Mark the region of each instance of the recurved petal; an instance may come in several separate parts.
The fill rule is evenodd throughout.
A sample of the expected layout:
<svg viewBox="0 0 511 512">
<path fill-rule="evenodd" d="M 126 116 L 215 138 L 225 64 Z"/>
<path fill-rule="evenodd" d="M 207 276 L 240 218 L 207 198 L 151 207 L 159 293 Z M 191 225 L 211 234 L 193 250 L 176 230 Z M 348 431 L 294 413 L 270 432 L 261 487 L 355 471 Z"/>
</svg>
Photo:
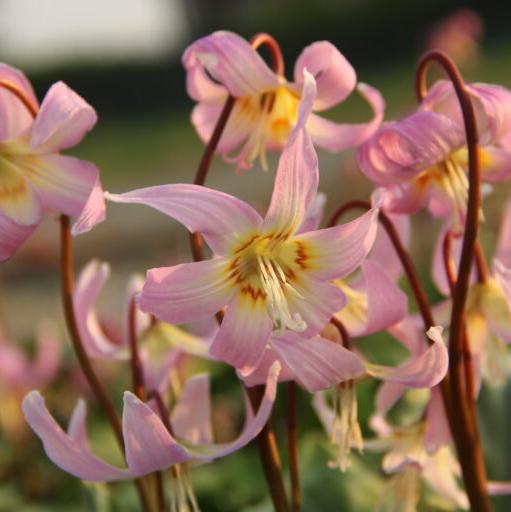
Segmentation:
<svg viewBox="0 0 511 512">
<path fill-rule="evenodd" d="M 451 438 L 449 425 L 445 411 L 440 387 L 437 385 L 432 388 L 430 397 L 426 413 L 426 422 L 424 438 L 425 447 L 429 454 L 433 454 L 443 446 L 448 444 Z"/>
<path fill-rule="evenodd" d="M 144 204 L 153 208 L 179 221 L 191 232 L 200 231 L 215 254 L 223 255 L 233 249 L 233 244 L 239 243 L 243 238 L 251 234 L 252 230 L 260 226 L 262 221 L 260 215 L 248 204 L 228 194 L 201 186 L 185 184 L 174 184 L 144 188 L 121 194 L 104 194 L 112 202 Z"/>
<path fill-rule="evenodd" d="M 64 83 L 60 81 L 51 86 L 46 95 L 32 127 L 30 144 L 35 153 L 52 153 L 76 145 L 94 125 L 97 120 L 96 112 L 86 101 Z"/>
<path fill-rule="evenodd" d="M 413 357 L 403 364 L 397 367 L 391 367 L 369 363 L 366 363 L 366 369 L 368 373 L 374 377 L 384 380 L 403 384 L 409 387 L 417 388 L 432 387 L 439 383 L 446 374 L 448 367 L 448 356 L 447 349 L 442 339 L 441 333 L 442 327 L 431 327 L 427 332 L 428 337 L 434 342 L 424 352 L 416 357 Z"/>
<path fill-rule="evenodd" d="M 190 456 L 184 448 L 178 444 L 168 431 L 162 421 L 151 408 L 136 397 L 133 393 L 126 391 L 124 395 L 124 406 L 122 419 L 126 458 L 130 474 L 134 477 L 142 476 L 159 470 L 163 470 L 173 465 L 189 460 Z"/>
<path fill-rule="evenodd" d="M 311 114 L 307 122 L 307 129 L 315 145 L 334 152 L 358 146 L 370 138 L 382 123 L 385 109 L 385 103 L 379 91 L 372 87 L 366 84 L 360 83 L 357 87 L 358 91 L 364 99 L 368 102 L 373 114 L 373 118 L 369 121 L 365 123 L 338 123 L 319 116 L 315 114 Z"/>
<path fill-rule="evenodd" d="M 235 299 L 228 307 L 219 330 L 209 349 L 210 355 L 218 358 L 240 370 L 244 373 L 249 373 L 258 366 L 261 360 L 272 329 L 272 322 L 267 311 L 266 299 L 260 295 L 251 293 L 251 290 L 238 293 Z"/>
<path fill-rule="evenodd" d="M 213 443 L 213 437 L 211 417 L 210 382 L 208 374 L 199 374 L 187 380 L 183 391 L 172 411 L 171 416 L 171 423 L 173 431 L 176 437 L 195 445 L 200 444 L 209 444 Z"/>
<path fill-rule="evenodd" d="M 28 226 L 20 225 L 4 214 L 0 212 L 0 262 L 7 260 L 11 257 L 22 243 L 27 239 L 37 226 L 37 224 L 29 225 Z"/>
<path fill-rule="evenodd" d="M 296 236 L 294 240 L 302 247 L 305 256 L 302 258 L 306 273 L 316 279 L 327 280 L 343 277 L 354 271 L 366 257 L 373 245 L 376 235 L 378 223 L 378 208 L 373 208 L 354 220 L 345 224 L 324 229 L 301 234 Z"/>
<path fill-rule="evenodd" d="M 330 108 L 344 100 L 354 89 L 356 82 L 356 73 L 352 66 L 337 48 L 329 42 L 325 41 L 318 41 L 306 47 L 302 52 L 295 63 L 294 74 L 294 78 L 297 84 L 301 85 L 303 81 L 303 70 L 306 69 L 315 77 L 318 89 L 318 93 L 314 103 L 314 110 L 318 111 Z"/>
<path fill-rule="evenodd" d="M 316 93 L 315 81 L 310 74 L 304 71 L 304 83 L 301 102 L 299 108 L 298 120 L 280 157 L 272 196 L 268 211 L 264 221 L 263 229 L 274 232 L 292 234 L 299 228 L 316 196 L 319 179 L 318 162 L 317 156 L 310 137 L 304 127 L 312 108 L 312 103 Z"/>
<path fill-rule="evenodd" d="M 274 335 L 271 340 L 272 347 L 284 362 L 293 372 L 297 381 L 311 393 L 333 386 L 341 382 L 358 377 L 365 372 L 364 366 L 359 357 L 349 350 L 331 341 L 319 336 L 307 339 L 291 331 L 287 331 L 280 335 Z"/>
<path fill-rule="evenodd" d="M 203 67 L 216 81 L 225 86 L 229 93 L 236 97 L 252 96 L 277 87 L 279 84 L 277 76 L 271 71 L 264 61 L 248 42 L 236 34 L 226 31 L 217 31 L 192 43 L 185 51 L 182 59 L 185 69 L 189 72 L 198 66 Z"/>
<path fill-rule="evenodd" d="M 130 478 L 129 472 L 106 463 L 91 453 L 84 439 L 85 432 L 83 423 L 85 410 L 79 402 L 73 414 L 73 420 L 71 424 L 70 433 L 66 434 L 50 414 L 45 405 L 44 399 L 38 391 L 32 391 L 23 399 L 22 408 L 27 422 L 43 443 L 46 454 L 60 468 L 83 480 L 96 481 L 109 481 Z"/>
<path fill-rule="evenodd" d="M 187 91 L 190 97 L 196 101 L 201 102 L 214 103 L 219 104 L 226 100 L 228 95 L 226 88 L 219 84 L 214 82 L 206 73 L 200 62 L 194 61 L 194 65 L 187 68 L 187 74 L 186 81 Z"/>
<path fill-rule="evenodd" d="M 357 161 L 363 173 L 376 183 L 382 185 L 395 184 L 410 180 L 420 172 L 445 160 L 450 154 L 464 145 L 464 132 L 460 126 L 446 116 L 428 111 L 419 111 L 397 122 L 386 123 L 368 140 L 360 147 L 357 153 Z"/>
<path fill-rule="evenodd" d="M 4 87 L 0 87 L 0 141 L 2 141 L 15 138 L 27 131 L 33 122 L 33 117 L 25 105 L 18 99 L 14 93 Z M 12 84 L 21 90 L 36 108 L 38 105 L 38 101 L 30 83 L 22 72 L 4 63 L 0 63 L 0 80 Z"/>
<path fill-rule="evenodd" d="M 229 303 L 237 291 L 234 285 L 229 281 L 226 260 L 219 258 L 209 260 L 178 265 L 173 267 L 154 268 L 148 271 L 147 278 L 142 291 L 138 298 L 138 305 L 142 311 L 153 314 L 159 319 L 172 323 L 179 324 L 210 317 Z"/>
<path fill-rule="evenodd" d="M 73 235 L 77 235 L 88 232 L 90 230 L 99 223 L 105 220 L 106 210 L 105 200 L 102 187 L 98 176 L 90 194 L 82 210 L 74 224 L 71 231 Z"/>
<path fill-rule="evenodd" d="M 80 216 L 84 210 L 93 191 L 98 186 L 99 172 L 94 164 L 68 156 L 52 154 L 48 155 L 42 155 L 32 163 L 26 165 L 27 176 L 41 201 L 42 206 L 46 209 L 71 216 Z M 101 215 L 95 221 L 101 220 Z M 95 205 L 100 209 L 102 205 Z M 88 205 L 89 209 L 93 205 Z M 97 192 L 95 198 L 97 199 Z"/>
<path fill-rule="evenodd" d="M 480 155 L 482 171 L 482 178 L 485 182 L 492 183 L 506 181 L 511 175 L 511 149 L 506 149 L 496 146 L 486 146 L 485 148 L 480 150 Z"/>
</svg>

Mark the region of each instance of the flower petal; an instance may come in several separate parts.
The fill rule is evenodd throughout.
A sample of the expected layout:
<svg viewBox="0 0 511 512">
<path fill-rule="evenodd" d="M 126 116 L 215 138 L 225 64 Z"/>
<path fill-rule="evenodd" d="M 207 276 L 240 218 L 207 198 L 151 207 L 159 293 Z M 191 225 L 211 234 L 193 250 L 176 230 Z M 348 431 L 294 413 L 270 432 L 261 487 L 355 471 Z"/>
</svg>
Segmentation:
<svg viewBox="0 0 511 512">
<path fill-rule="evenodd" d="M 358 91 L 369 104 L 373 113 L 373 118 L 366 123 L 338 123 L 314 114 L 311 114 L 307 122 L 307 129 L 315 145 L 334 152 L 341 151 L 361 144 L 371 137 L 382 123 L 384 114 L 385 103 L 380 93 L 374 88 L 366 84 L 360 83 L 357 87 Z"/>
<path fill-rule="evenodd" d="M 209 354 L 239 369 L 244 373 L 248 373 L 257 367 L 263 356 L 264 349 L 269 339 L 272 328 L 272 322 L 266 308 L 266 300 L 258 295 L 254 296 L 247 292 L 238 294 L 236 298 L 229 305 L 219 330 L 209 349 Z"/>
<path fill-rule="evenodd" d="M 497 245 L 494 259 L 499 261 L 506 267 L 511 268 L 511 201 L 508 201 L 505 206 L 501 219 L 500 229 L 499 229 Z"/>
<path fill-rule="evenodd" d="M 229 282 L 225 259 L 212 259 L 206 261 L 183 264 L 172 267 L 155 268 L 148 271 L 147 278 L 142 291 L 138 298 L 138 305 L 142 311 L 153 314 L 160 319 L 172 323 L 184 323 L 205 318 L 212 316 L 229 302 L 237 291 L 236 287 Z"/>
<path fill-rule="evenodd" d="M 386 123 L 366 142 L 359 149 L 357 153 L 357 160 L 361 170 L 370 179 L 380 185 L 387 185 L 400 183 L 409 180 L 422 171 L 445 160 L 451 153 L 464 145 L 464 133 L 461 127 L 443 115 L 427 111 L 419 111 L 397 122 Z"/>
<path fill-rule="evenodd" d="M 299 228 L 316 196 L 319 179 L 318 164 L 317 156 L 310 137 L 304 127 L 307 118 L 311 110 L 316 91 L 315 82 L 311 75 L 305 72 L 302 99 L 299 108 L 298 121 L 280 157 L 272 197 L 264 223 L 263 230 L 279 233 L 293 233 Z"/>
<path fill-rule="evenodd" d="M 83 234 L 91 230 L 97 224 L 105 220 L 106 208 L 102 187 L 98 177 L 86 202 L 82 210 L 74 224 L 71 231 L 73 235 Z"/>
<path fill-rule="evenodd" d="M 304 260 L 305 270 L 308 274 L 322 280 L 329 280 L 342 277 L 354 271 L 366 257 L 373 245 L 376 235 L 378 224 L 378 209 L 372 209 L 354 220 L 342 225 L 298 235 L 293 239 L 302 246 L 306 256 Z"/>
<path fill-rule="evenodd" d="M 31 146 L 35 153 L 53 153 L 72 146 L 76 145 L 95 124 L 98 119 L 95 110 L 82 98 L 65 84 L 61 81 L 52 85 L 44 98 L 31 131 Z"/>
<path fill-rule="evenodd" d="M 73 297 L 74 312 L 78 330 L 85 349 L 90 357 L 97 358 L 114 358 L 121 357 L 120 350 L 122 347 L 112 343 L 103 331 L 99 323 L 94 306 L 103 287 L 110 275 L 110 266 L 97 260 L 92 260 L 83 269 L 78 278 Z"/>
<path fill-rule="evenodd" d="M 213 443 L 213 437 L 211 417 L 210 382 L 208 374 L 199 374 L 187 380 L 183 391 L 172 411 L 171 416 L 171 423 L 173 431 L 177 437 L 183 439 L 192 444 L 209 444 Z"/>
<path fill-rule="evenodd" d="M 19 224 L 0 212 L 0 263 L 10 258 L 18 248 L 31 234 L 37 226 L 36 224 L 25 226 Z"/>
<path fill-rule="evenodd" d="M 228 194 L 201 186 L 184 184 L 175 184 L 144 188 L 118 195 L 106 193 L 106 198 L 114 202 L 145 204 L 179 221 L 191 232 L 200 231 L 215 254 L 223 255 L 233 249 L 233 245 L 241 242 L 251 231 L 259 226 L 262 221 L 260 215 L 248 204 Z"/>
<path fill-rule="evenodd" d="M 511 176 L 511 150 L 502 148 L 495 146 L 487 146 L 479 152 L 482 163 L 482 181 L 489 183 L 493 183 L 505 181 Z"/>
<path fill-rule="evenodd" d="M 207 74 L 205 70 L 199 62 L 195 61 L 193 65 L 187 68 L 186 84 L 188 95 L 197 102 L 215 103 L 220 104 L 226 100 L 228 96 L 227 90 L 221 85 L 214 82 Z"/>
<path fill-rule="evenodd" d="M 375 412 L 370 418 L 370 426 L 380 437 L 389 436 L 392 432 L 392 427 L 387 422 L 385 417 L 391 408 L 397 403 L 407 390 L 407 387 L 399 383 L 388 381 L 383 381 L 379 387 L 376 395 L 375 404 Z"/>
<path fill-rule="evenodd" d="M 28 130 L 34 121 L 32 115 L 28 110 L 26 106 L 10 91 L 3 87 L 0 87 L 0 141 L 3 141 L 16 138 Z M 0 80 L 4 80 L 18 87 L 32 102 L 35 107 L 39 104 L 30 83 L 23 73 L 17 69 L 0 62 Z"/>
<path fill-rule="evenodd" d="M 433 454 L 439 450 L 443 446 L 448 444 L 451 439 L 450 429 L 444 407 L 441 391 L 438 385 L 432 388 L 426 414 L 426 425 L 424 437 L 424 443 L 428 453 Z"/>
<path fill-rule="evenodd" d="M 409 387 L 419 388 L 426 387 L 433 387 L 441 381 L 447 372 L 448 366 L 448 355 L 446 347 L 442 339 L 441 335 L 442 327 L 431 327 L 427 332 L 428 337 L 434 342 L 425 352 L 397 367 L 391 367 L 366 363 L 366 369 L 368 373 L 374 377 L 384 380 L 404 384 Z"/>
<path fill-rule="evenodd" d="M 99 172 L 94 164 L 70 156 L 54 155 L 42 155 L 31 165 L 26 165 L 27 176 L 31 184 L 36 191 L 44 208 L 71 216 L 79 216 L 83 212 L 90 197 L 98 183 Z"/>
<path fill-rule="evenodd" d="M 318 94 L 314 103 L 314 110 L 318 111 L 327 109 L 336 105 L 344 100 L 354 89 L 356 82 L 356 73 L 352 66 L 337 48 L 329 42 L 325 41 L 320 41 L 311 44 L 304 49 L 296 61 L 294 71 L 294 78 L 297 84 L 301 84 L 303 80 L 303 70 L 304 68 L 314 76 L 316 80 L 318 89 Z"/>
<path fill-rule="evenodd" d="M 288 367 L 294 372 L 296 380 L 311 393 L 333 386 L 341 382 L 359 377 L 365 371 L 363 363 L 357 355 L 338 344 L 319 336 L 307 339 L 291 331 L 288 331 L 280 335 L 274 335 L 271 340 L 272 347 Z"/>
<path fill-rule="evenodd" d="M 126 391 L 124 395 L 124 407 L 122 420 L 126 459 L 132 477 L 139 477 L 157 471 L 166 469 L 171 466 L 189 460 L 190 456 L 187 452 L 170 434 L 160 418 L 151 408 L 136 397 L 133 393 Z"/>
<path fill-rule="evenodd" d="M 78 404 L 73 414 L 74 420 L 71 425 L 70 434 L 65 433 L 50 414 L 47 409 L 43 398 L 38 391 L 32 391 L 23 399 L 22 408 L 27 422 L 43 443 L 46 454 L 54 463 L 62 469 L 81 479 L 92 481 L 109 481 L 130 478 L 128 471 L 110 465 L 93 455 L 87 447 L 83 438 L 84 433 L 78 431 L 84 427 L 78 423 L 82 421 L 79 416 L 84 414 L 83 405 Z"/>
<path fill-rule="evenodd" d="M 203 67 L 217 81 L 224 85 L 231 95 L 238 97 L 257 95 L 268 90 L 275 88 L 279 85 L 278 78 L 269 68 L 264 61 L 248 42 L 236 34 L 225 31 L 217 31 L 192 43 L 185 51 L 182 58 L 183 64 L 188 73 L 193 72 L 195 67 Z"/>
</svg>

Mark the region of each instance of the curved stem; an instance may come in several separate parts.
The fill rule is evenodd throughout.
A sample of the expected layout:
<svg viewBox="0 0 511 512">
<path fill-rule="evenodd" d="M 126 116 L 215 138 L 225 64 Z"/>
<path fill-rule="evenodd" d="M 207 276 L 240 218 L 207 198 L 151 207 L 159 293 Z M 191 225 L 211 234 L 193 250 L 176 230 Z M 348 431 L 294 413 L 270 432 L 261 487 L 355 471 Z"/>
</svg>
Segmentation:
<svg viewBox="0 0 511 512">
<path fill-rule="evenodd" d="M 484 283 L 488 281 L 490 277 L 490 272 L 483 252 L 479 241 L 477 239 L 474 249 L 475 262 L 477 271 L 477 278 L 480 283 Z"/>
<path fill-rule="evenodd" d="M 280 76 L 284 76 L 285 70 L 285 66 L 283 56 L 280 47 L 275 39 L 270 35 L 266 33 L 258 33 L 252 37 L 251 42 L 252 47 L 256 50 L 263 45 L 267 46 L 270 52 L 271 56 L 272 64 L 272 68 L 275 73 Z"/>
<path fill-rule="evenodd" d="M 144 401 L 146 397 L 144 379 L 143 369 L 138 349 L 138 343 L 136 325 L 136 316 L 137 308 L 134 297 L 130 300 L 129 315 L 129 335 L 130 357 L 130 362 L 132 377 L 132 382 L 134 394 L 140 399 Z"/>
<path fill-rule="evenodd" d="M 352 350 L 351 338 L 344 324 L 338 319 L 334 316 L 332 317 L 331 317 L 330 321 L 337 329 L 341 337 L 343 347 L 347 348 L 348 350 Z"/>
<path fill-rule="evenodd" d="M 74 275 L 73 266 L 73 255 L 69 217 L 62 214 L 60 218 L 61 228 L 61 253 L 62 299 L 66 324 L 81 368 L 93 392 L 106 415 L 111 425 L 117 441 L 123 453 L 125 449 L 121 424 L 114 406 L 103 387 L 93 368 L 82 342 L 77 326 L 73 302 Z M 136 479 L 135 483 L 144 510 L 150 510 L 149 499 L 141 481 Z"/>
<path fill-rule="evenodd" d="M 32 116 L 35 118 L 39 110 L 39 106 L 33 102 L 33 100 L 20 89 L 17 84 L 9 80 L 5 79 L 0 79 L 0 88 L 4 88 L 14 94 L 24 105 Z"/>
<path fill-rule="evenodd" d="M 466 395 L 466 387 L 464 381 L 463 346 L 464 318 L 470 275 L 478 233 L 480 204 L 480 172 L 478 155 L 479 151 L 477 125 L 473 106 L 461 75 L 452 60 L 440 51 L 434 51 L 426 54 L 419 62 L 416 81 L 417 92 L 420 98 L 426 91 L 426 71 L 431 62 L 436 62 L 442 66 L 452 82 L 462 111 L 465 128 L 469 159 L 469 186 L 466 219 L 459 269 L 453 296 L 449 341 L 449 368 L 452 412 L 457 421 L 451 425 L 455 430 L 454 436 L 466 489 L 472 509 L 483 512 L 493 510 L 487 493 L 486 474 L 477 423 L 472 416 Z"/>
<path fill-rule="evenodd" d="M 294 381 L 287 382 L 288 400 L 287 406 L 288 410 L 287 418 L 288 436 L 289 464 L 291 487 L 291 512 L 300 512 L 302 500 L 301 493 L 299 475 L 298 445 L 297 426 L 296 391 L 297 387 Z"/>
</svg>

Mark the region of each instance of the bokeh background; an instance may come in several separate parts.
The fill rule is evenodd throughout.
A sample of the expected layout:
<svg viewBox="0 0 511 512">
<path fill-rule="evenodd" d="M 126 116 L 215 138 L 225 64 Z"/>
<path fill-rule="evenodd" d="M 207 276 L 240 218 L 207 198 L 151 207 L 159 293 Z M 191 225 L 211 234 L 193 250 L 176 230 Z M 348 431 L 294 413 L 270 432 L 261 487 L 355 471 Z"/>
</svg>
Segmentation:
<svg viewBox="0 0 511 512">
<path fill-rule="evenodd" d="M 89 0 L 85 2 L 62 0 L 0 0 L 0 60 L 25 70 L 41 99 L 52 82 L 64 80 L 98 110 L 99 124 L 71 154 L 94 162 L 101 170 L 104 189 L 114 192 L 170 182 L 191 182 L 203 148 L 188 119 L 194 103 L 186 96 L 185 75 L 179 60 L 184 48 L 193 40 L 218 29 L 230 29 L 247 38 L 260 31 L 271 33 L 281 44 L 288 74 L 303 46 L 324 38 L 334 43 L 354 65 L 360 79 L 377 87 L 387 100 L 387 120 L 408 112 L 414 107 L 414 67 L 439 22 L 461 8 L 469 8 L 479 15 L 473 45 L 465 39 L 450 38 L 451 49 L 467 79 L 511 86 L 511 4 L 499 1 L 474 2 L 385 0 L 292 0 Z M 48 219 L 12 260 L 2 265 L 0 275 L 2 292 L 0 315 L 7 337 L 31 354 L 35 328 L 43 318 L 55 319 L 64 349 L 64 359 L 57 380 L 43 389 L 58 417 L 67 418 L 78 395 L 88 393 L 81 379 L 63 327 L 58 288 L 58 227 L 54 219 Z M 25 427 L 11 393 L 0 379 L 0 511 L 137 510 L 132 487 L 121 483 L 111 487 L 83 484 L 59 470 L 46 459 L 38 441 Z M 174 221 L 143 207 L 110 205 L 106 222 L 75 241 L 77 270 L 93 257 L 112 263 L 112 277 L 101 301 L 107 324 L 120 313 L 122 293 L 128 276 L 152 267 L 190 261 L 186 232 Z M 376 455 L 357 459 L 352 471 L 344 475 L 327 468 L 328 444 L 309 404 L 310 398 L 300 394 L 300 450 L 305 511 L 369 510 L 383 488 Z M 203 511 L 270 511 L 255 448 L 250 446 L 240 454 L 191 471 Z M 511 479 L 510 386 L 483 391 L 480 407 L 489 474 L 496 479 Z M 322 190 L 328 192 L 327 211 L 349 198 L 367 198 L 372 186 L 357 170 L 352 152 L 334 155 L 319 151 Z M 258 165 L 244 176 L 236 176 L 233 168 L 216 158 L 208 178 L 208 185 L 239 196 L 264 209 L 268 201 L 274 174 L 262 172 Z M 215 431 L 222 440 L 233 436 L 239 425 L 242 407 L 240 390 L 231 372 L 219 365 L 211 365 L 216 408 Z M 429 279 L 431 248 L 440 225 L 423 215 L 415 216 L 412 233 L 412 251 L 432 300 L 439 298 Z M 495 241 L 500 209 L 509 194 L 509 185 L 502 186 L 486 199 L 483 239 L 489 255 Z M 91 435 L 99 452 L 118 460 L 111 436 L 92 399 Z M 381 361 L 394 362 L 402 355 L 391 341 L 382 336 L 366 339 L 362 345 Z M 370 113 L 361 100 L 353 98 L 331 112 L 331 118 L 355 121 L 367 119 Z M 127 381 L 126 370 L 101 364 L 100 370 L 118 403 Z M 359 387 L 360 413 L 365 433 L 376 384 L 364 381 Z M 275 415 L 275 427 L 285 455 L 284 403 L 279 403 Z M 501 510 L 509 510 L 511 502 L 502 497 L 495 501 Z"/>
</svg>

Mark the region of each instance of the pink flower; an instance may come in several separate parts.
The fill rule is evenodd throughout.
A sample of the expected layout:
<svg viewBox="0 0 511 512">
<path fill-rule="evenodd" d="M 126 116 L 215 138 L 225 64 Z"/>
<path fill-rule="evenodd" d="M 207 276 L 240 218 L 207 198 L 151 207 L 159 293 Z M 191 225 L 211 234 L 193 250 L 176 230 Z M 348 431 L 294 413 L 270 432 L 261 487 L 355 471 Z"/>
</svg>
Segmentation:
<svg viewBox="0 0 511 512">
<path fill-rule="evenodd" d="M 452 216 L 453 229 L 460 231 L 464 223 L 468 190 L 467 167 L 468 163 L 464 129 L 460 108 L 451 83 L 446 81 L 438 81 L 430 90 L 415 113 L 399 121 L 386 123 L 366 142 L 359 149 L 357 157 L 360 168 L 368 177 L 384 189 L 385 207 L 388 211 L 399 213 L 412 213 L 425 206 L 436 216 Z M 467 88 L 471 95 L 475 107 L 481 147 L 480 156 L 483 172 L 483 181 L 496 182 L 506 180 L 511 173 L 511 152 L 507 146 L 506 138 L 511 130 L 511 92 L 501 86 L 482 84 L 468 84 Z"/>
<path fill-rule="evenodd" d="M 303 82 L 303 70 L 307 69 L 317 79 L 318 93 L 313 106 L 313 111 L 323 111 L 340 103 L 354 90 L 356 83 L 356 72 L 341 53 L 329 41 L 316 42 L 305 48 L 297 60 L 294 69 L 294 82 L 287 82 L 284 77 L 276 75 L 246 40 L 231 32 L 219 31 L 196 41 L 184 51 L 183 63 L 187 73 L 187 87 L 189 95 L 198 102 L 192 114 L 192 122 L 202 140 L 208 142 L 226 99 L 230 94 L 237 99 L 217 150 L 228 161 L 236 162 L 239 169 L 249 169 L 256 158 L 260 158 L 262 166 L 266 169 L 266 149 L 281 149 L 285 144 L 298 120 L 298 110 Z M 374 117 L 370 122 L 361 124 L 338 124 L 312 113 L 305 126 L 315 144 L 332 151 L 337 151 L 358 145 L 365 140 L 377 129 L 383 118 L 384 103 L 379 91 L 361 82 L 356 88 L 373 109 Z M 228 155 L 241 146 L 241 151 L 235 156 Z"/>
<path fill-rule="evenodd" d="M 170 434 L 162 420 L 149 405 L 141 401 L 130 392 L 125 391 L 122 423 L 127 464 L 127 468 L 119 468 L 104 461 L 93 454 L 89 445 L 86 426 L 86 407 L 83 401 L 78 402 L 70 420 L 67 433 L 58 425 L 47 409 L 43 398 L 38 391 L 31 391 L 23 400 L 23 411 L 27 422 L 42 441 L 48 457 L 61 468 L 79 478 L 91 481 L 109 481 L 135 478 L 191 460 L 206 462 L 229 454 L 243 447 L 255 438 L 268 420 L 276 394 L 279 369 L 277 362 L 268 373 L 265 394 L 256 415 L 252 415 L 247 401 L 246 408 L 248 414 L 244 429 L 236 440 L 222 444 L 213 444 L 208 377 L 203 375 L 188 380 L 181 396 L 170 416 L 174 436 Z"/>
<path fill-rule="evenodd" d="M 306 73 L 298 120 L 280 159 L 270 206 L 264 219 L 250 206 L 232 196 L 204 187 L 180 184 L 154 187 L 107 197 L 117 202 L 147 204 L 180 221 L 192 232 L 200 231 L 215 255 L 211 260 L 149 270 L 139 301 L 140 308 L 170 323 L 182 323 L 209 317 L 227 305 L 224 320 L 210 348 L 210 354 L 248 373 L 259 364 L 272 331 L 294 330 L 310 338 L 320 332 L 333 313 L 341 309 L 345 301 L 344 294 L 329 282 L 355 270 L 364 259 L 373 244 L 376 230 L 377 209 L 373 209 L 350 223 L 327 229 L 303 232 L 300 228 L 316 195 L 319 177 L 316 153 L 304 126 L 315 97 L 315 84 L 311 75 Z"/>
<path fill-rule="evenodd" d="M 74 233 L 85 232 L 104 218 L 104 203 L 97 168 L 91 163 L 57 153 L 61 150 L 76 145 L 98 120 L 94 109 L 61 81 L 51 86 L 34 120 L 18 98 L 10 91 L 0 88 L 0 161 L 1 175 L 0 198 L 0 260 L 7 260 L 40 223 L 45 210 L 79 217 L 73 229 Z M 37 101 L 30 84 L 21 72 L 4 64 L 0 64 L 0 78 L 12 82 L 37 106 Z"/>
</svg>

